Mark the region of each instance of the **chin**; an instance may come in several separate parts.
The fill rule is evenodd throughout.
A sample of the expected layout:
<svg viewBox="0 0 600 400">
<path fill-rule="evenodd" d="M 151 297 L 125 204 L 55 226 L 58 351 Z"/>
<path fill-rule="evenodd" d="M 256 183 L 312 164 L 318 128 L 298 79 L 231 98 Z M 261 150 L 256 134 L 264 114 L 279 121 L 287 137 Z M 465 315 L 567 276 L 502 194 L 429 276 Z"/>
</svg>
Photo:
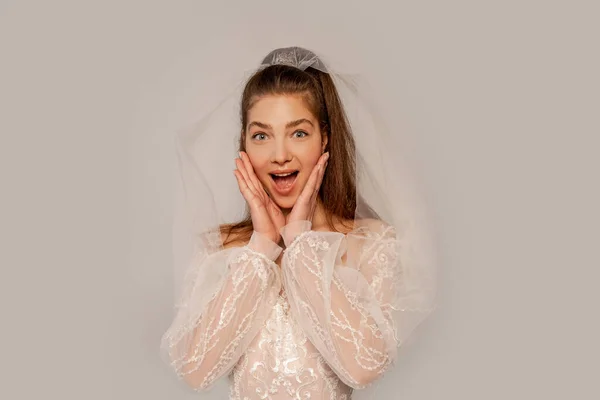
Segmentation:
<svg viewBox="0 0 600 400">
<path fill-rule="evenodd" d="M 278 207 L 283 210 L 286 209 L 292 209 L 297 199 L 297 197 L 282 197 L 276 196 L 275 195 L 274 200 Z"/>
</svg>

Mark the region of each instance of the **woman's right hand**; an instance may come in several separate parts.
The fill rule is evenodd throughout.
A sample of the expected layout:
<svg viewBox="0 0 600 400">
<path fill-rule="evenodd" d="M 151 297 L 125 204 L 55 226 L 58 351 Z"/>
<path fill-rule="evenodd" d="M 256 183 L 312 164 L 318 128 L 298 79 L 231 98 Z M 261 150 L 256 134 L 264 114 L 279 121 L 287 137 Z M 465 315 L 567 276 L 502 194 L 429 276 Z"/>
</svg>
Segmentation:
<svg viewBox="0 0 600 400">
<path fill-rule="evenodd" d="M 265 235 L 277 244 L 280 239 L 280 228 L 285 225 L 285 218 L 280 209 L 267 194 L 263 186 L 256 176 L 247 154 L 240 152 L 240 158 L 235 159 L 237 169 L 234 172 L 240 191 L 247 202 L 249 206 L 254 230 Z"/>
</svg>

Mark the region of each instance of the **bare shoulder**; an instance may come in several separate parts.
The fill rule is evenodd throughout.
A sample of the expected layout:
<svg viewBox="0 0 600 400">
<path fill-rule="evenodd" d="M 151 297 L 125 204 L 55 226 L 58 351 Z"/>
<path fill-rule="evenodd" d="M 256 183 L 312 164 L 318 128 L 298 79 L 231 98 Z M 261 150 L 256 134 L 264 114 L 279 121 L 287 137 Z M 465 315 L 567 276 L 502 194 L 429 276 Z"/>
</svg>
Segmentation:
<svg viewBox="0 0 600 400">
<path fill-rule="evenodd" d="M 353 233 L 359 235 L 373 233 L 382 233 L 393 229 L 393 227 L 380 219 L 369 218 L 368 218 L 354 220 L 350 219 L 338 219 L 334 221 L 334 226 L 336 231 L 345 234 Z M 317 227 L 313 227 L 313 230 L 318 231 L 330 231 L 330 226 L 319 226 Z"/>
<path fill-rule="evenodd" d="M 248 244 L 249 240 L 244 240 L 240 234 L 232 233 L 228 235 L 227 233 L 221 232 L 221 242 L 223 243 L 223 247 L 226 248 L 238 247 L 242 247 Z"/>
<path fill-rule="evenodd" d="M 369 234 L 383 235 L 392 237 L 395 236 L 395 231 L 394 226 L 380 219 L 370 218 L 364 218 L 356 221 L 354 230 L 358 233 Z"/>
<path fill-rule="evenodd" d="M 350 233 L 353 229 L 354 221 L 346 219 L 347 220 L 337 219 L 333 219 L 333 227 L 326 222 L 320 225 L 313 225 L 311 230 L 315 231 L 328 232 L 332 231 L 333 228 L 335 232 L 339 232 L 345 234 Z"/>
</svg>

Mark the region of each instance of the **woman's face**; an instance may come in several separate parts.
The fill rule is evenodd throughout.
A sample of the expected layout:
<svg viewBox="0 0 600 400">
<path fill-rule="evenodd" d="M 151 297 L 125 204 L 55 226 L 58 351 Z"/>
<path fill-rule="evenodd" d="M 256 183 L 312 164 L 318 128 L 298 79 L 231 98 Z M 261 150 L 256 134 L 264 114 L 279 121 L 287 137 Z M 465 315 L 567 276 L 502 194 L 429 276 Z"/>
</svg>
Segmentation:
<svg viewBox="0 0 600 400">
<path fill-rule="evenodd" d="M 327 142 L 326 136 L 322 139 L 317 119 L 306 106 L 305 102 L 301 96 L 283 95 L 273 95 L 260 98 L 248 111 L 245 141 L 246 152 L 257 176 L 270 196 L 280 208 L 287 209 L 292 208 L 305 185 L 312 171 L 323 151 Z M 287 176 L 277 177 L 276 174 L 283 175 L 293 173 Z"/>
</svg>

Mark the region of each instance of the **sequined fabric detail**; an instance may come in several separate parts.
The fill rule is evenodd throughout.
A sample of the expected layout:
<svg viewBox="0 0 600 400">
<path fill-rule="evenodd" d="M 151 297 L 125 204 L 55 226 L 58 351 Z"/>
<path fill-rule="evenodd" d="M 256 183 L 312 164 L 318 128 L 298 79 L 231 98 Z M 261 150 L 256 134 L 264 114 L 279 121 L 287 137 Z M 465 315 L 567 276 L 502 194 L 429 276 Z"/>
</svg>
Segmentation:
<svg viewBox="0 0 600 400">
<path fill-rule="evenodd" d="M 289 303 L 284 289 L 279 297 L 263 327 L 257 336 L 234 369 L 232 374 L 231 399 L 337 399 L 349 399 L 352 389 L 342 383 L 311 343 L 290 314 Z"/>
</svg>

